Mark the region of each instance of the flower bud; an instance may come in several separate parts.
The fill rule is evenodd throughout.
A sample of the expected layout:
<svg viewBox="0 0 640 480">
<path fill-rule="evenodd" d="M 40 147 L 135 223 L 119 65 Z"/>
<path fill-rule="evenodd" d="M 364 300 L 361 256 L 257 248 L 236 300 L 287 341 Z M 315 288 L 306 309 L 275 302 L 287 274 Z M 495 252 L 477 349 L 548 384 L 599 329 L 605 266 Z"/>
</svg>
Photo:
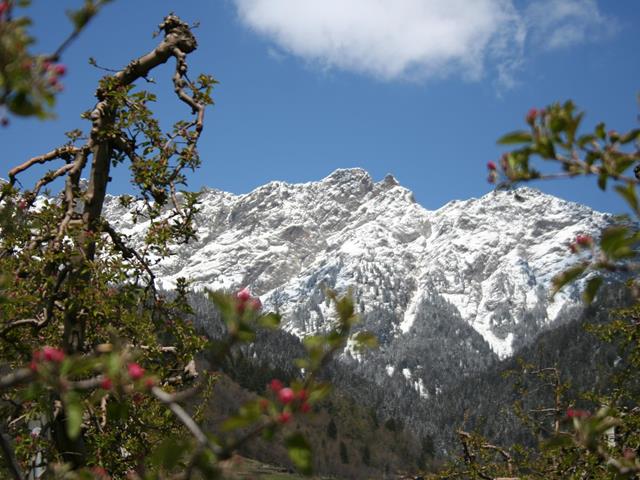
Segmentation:
<svg viewBox="0 0 640 480">
<path fill-rule="evenodd" d="M 251 297 L 251 295 L 247 287 L 246 287 L 236 293 L 236 297 L 239 301 L 244 302 L 248 301 Z"/>
<path fill-rule="evenodd" d="M 288 423 L 291 419 L 292 418 L 292 414 L 289 412 L 285 411 L 278 415 L 277 419 L 278 423 L 284 424 Z"/>
<path fill-rule="evenodd" d="M 249 305 L 251 309 L 255 311 L 259 311 L 262 309 L 262 305 L 261 301 L 258 297 L 254 297 L 249 301 Z"/>
<path fill-rule="evenodd" d="M 65 356 L 64 352 L 62 350 L 48 346 L 44 346 L 42 350 L 42 355 L 45 361 L 53 362 L 56 363 L 60 363 L 64 360 Z"/>
<path fill-rule="evenodd" d="M 100 388 L 102 388 L 104 390 L 110 390 L 113 388 L 113 384 L 112 380 L 108 377 L 105 376 L 101 381 L 100 384 Z"/>
<path fill-rule="evenodd" d="M 277 379 L 273 379 L 269 384 L 269 388 L 275 393 L 277 393 L 281 390 L 282 390 L 284 386 L 282 382 L 281 381 Z"/>
<path fill-rule="evenodd" d="M 293 390 L 292 389 L 287 387 L 282 389 L 278 392 L 278 397 L 279 401 L 283 404 L 288 404 L 292 402 L 295 398 L 296 396 Z"/>
<path fill-rule="evenodd" d="M 577 235 L 576 240 L 576 244 L 580 246 L 590 246 L 592 243 L 592 237 L 588 235 Z"/>
<path fill-rule="evenodd" d="M 567 417 L 572 418 L 586 418 L 590 416 L 591 415 L 589 411 L 578 409 L 569 408 L 567 411 Z"/>
<path fill-rule="evenodd" d="M 145 370 L 139 364 L 135 363 L 130 363 L 128 366 L 128 371 L 129 377 L 133 380 L 137 380 L 143 377 L 145 373 Z"/>
<path fill-rule="evenodd" d="M 63 76 L 65 75 L 67 70 L 65 65 L 63 64 L 58 64 L 54 66 L 53 71 L 56 75 Z"/>
</svg>

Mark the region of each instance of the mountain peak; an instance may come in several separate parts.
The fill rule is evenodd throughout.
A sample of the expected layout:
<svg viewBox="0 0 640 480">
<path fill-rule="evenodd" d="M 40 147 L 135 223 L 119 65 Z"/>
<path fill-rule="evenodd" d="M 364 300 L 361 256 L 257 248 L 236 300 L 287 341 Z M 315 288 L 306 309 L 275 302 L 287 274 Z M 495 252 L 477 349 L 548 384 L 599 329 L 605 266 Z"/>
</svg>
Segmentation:
<svg viewBox="0 0 640 480">
<path fill-rule="evenodd" d="M 322 180 L 324 181 L 335 182 L 343 183 L 347 181 L 358 181 L 367 180 L 371 181 L 371 177 L 369 173 L 365 170 L 359 167 L 353 167 L 351 168 L 339 168 L 334 171 Z"/>
<path fill-rule="evenodd" d="M 171 287 L 180 276 L 191 280 L 195 288 L 232 289 L 247 285 L 270 307 L 277 305 L 284 316 L 285 329 L 304 336 L 324 327 L 333 313 L 322 297 L 326 287 L 344 291 L 351 286 L 365 322 L 381 337 L 383 345 L 395 338 L 414 335 L 430 317 L 425 305 L 446 305 L 481 336 L 499 356 L 509 355 L 535 332 L 560 318 L 562 313 L 581 304 L 577 290 L 565 289 L 550 303 L 547 292 L 552 278 L 573 261 L 567 246 L 577 234 L 589 233 L 595 236 L 608 222 L 606 215 L 530 188 L 492 192 L 480 198 L 452 202 L 432 212 L 415 203 L 412 194 L 390 175 L 375 183 L 365 169 L 338 169 L 320 181 L 301 184 L 272 182 L 242 196 L 211 190 L 203 199 L 201 211 L 195 219 L 199 239 L 182 248 L 155 268 L 165 287 Z M 143 225 L 133 223 L 127 212 L 114 201 L 105 208 L 105 215 L 116 225 L 134 238 Z"/>
</svg>

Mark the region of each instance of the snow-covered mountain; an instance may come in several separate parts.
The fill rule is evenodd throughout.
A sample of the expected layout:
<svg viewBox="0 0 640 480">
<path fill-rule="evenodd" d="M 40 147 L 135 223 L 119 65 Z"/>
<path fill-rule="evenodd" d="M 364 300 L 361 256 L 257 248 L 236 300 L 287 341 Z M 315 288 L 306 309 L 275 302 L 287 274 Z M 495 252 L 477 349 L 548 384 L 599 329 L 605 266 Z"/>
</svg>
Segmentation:
<svg viewBox="0 0 640 480">
<path fill-rule="evenodd" d="M 476 352 L 483 340 L 500 358 L 508 355 L 543 329 L 581 308 L 576 287 L 564 290 L 551 301 L 548 292 L 551 278 L 573 260 L 567 245 L 579 234 L 597 234 L 609 222 L 609 216 L 529 188 L 492 192 L 478 199 L 451 202 L 432 212 L 416 203 L 412 194 L 389 175 L 377 183 L 363 169 L 342 169 L 317 182 L 298 184 L 271 182 L 243 196 L 210 189 L 201 195 L 201 210 L 196 220 L 198 240 L 180 248 L 174 256 L 164 260 L 155 268 L 163 287 L 170 288 L 180 276 L 190 279 L 196 288 L 231 289 L 247 286 L 262 298 L 264 304 L 278 309 L 283 315 L 285 329 L 301 336 L 322 328 L 331 316 L 331 307 L 322 296 L 325 286 L 342 291 L 351 287 L 364 319 L 364 326 L 379 335 L 383 352 L 403 344 L 419 341 L 424 335 L 439 339 L 442 334 L 434 330 L 434 317 L 442 318 L 442 311 L 463 321 L 452 331 L 454 335 L 468 329 L 463 340 Z M 105 215 L 135 243 L 137 234 L 145 224 L 133 224 L 130 215 L 112 196 L 105 205 Z M 387 369 L 389 376 L 400 367 L 392 362 Z M 399 369 L 406 378 L 414 375 L 408 368 Z M 410 362 L 420 368 L 420 359 Z"/>
</svg>

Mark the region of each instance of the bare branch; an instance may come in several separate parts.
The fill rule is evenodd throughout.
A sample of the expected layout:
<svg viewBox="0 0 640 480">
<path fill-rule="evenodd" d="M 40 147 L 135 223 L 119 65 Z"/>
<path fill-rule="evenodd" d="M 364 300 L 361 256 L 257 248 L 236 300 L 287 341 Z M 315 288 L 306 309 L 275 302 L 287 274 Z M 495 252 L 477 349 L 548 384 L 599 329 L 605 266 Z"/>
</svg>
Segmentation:
<svg viewBox="0 0 640 480">
<path fill-rule="evenodd" d="M 15 177 L 20 173 L 28 169 L 37 164 L 43 164 L 59 158 L 69 161 L 79 150 L 77 147 L 71 145 L 67 145 L 55 149 L 45 154 L 31 158 L 22 164 L 15 167 L 9 171 L 8 175 L 10 184 L 13 185 L 15 182 Z"/>
<path fill-rule="evenodd" d="M 209 449 L 218 456 L 222 452 L 222 449 L 217 445 L 213 444 L 187 412 L 177 403 L 176 399 L 177 397 L 166 392 L 158 387 L 155 386 L 151 388 L 151 393 L 161 402 L 167 406 L 196 439 L 199 444 Z"/>
<path fill-rule="evenodd" d="M 53 310 L 56 304 L 57 294 L 66 276 L 68 271 L 65 267 L 58 271 L 55 285 L 52 292 L 48 297 L 46 307 L 43 309 L 42 314 L 35 318 L 20 319 L 10 323 L 1 330 L 0 331 L 0 337 L 6 338 L 6 335 L 12 330 L 21 326 L 30 326 L 36 329 L 40 329 L 46 326 L 50 321 L 53 315 Z M 43 295 L 47 296 L 45 292 Z"/>
<path fill-rule="evenodd" d="M 174 86 L 174 90 L 179 99 L 191 107 L 194 114 L 197 114 L 197 118 L 195 127 L 198 137 L 203 129 L 205 106 L 186 93 L 184 89 L 186 82 L 184 78 L 187 72 L 186 54 L 177 48 L 175 48 L 173 53 L 177 61 L 176 68 L 173 78 Z M 197 141 L 197 137 L 192 141 L 192 145 Z"/>
<path fill-rule="evenodd" d="M 57 170 L 49 173 L 42 177 L 36 184 L 32 192 L 32 195 L 28 203 L 29 206 L 32 206 L 39 194 L 42 187 L 48 184 L 67 173 L 73 168 L 73 164 L 68 164 L 61 167 Z"/>
<path fill-rule="evenodd" d="M 40 328 L 45 324 L 46 318 L 39 318 L 41 319 L 33 318 L 29 318 L 25 319 L 22 319 L 14 321 L 10 323 L 1 330 L 0 331 L 0 336 L 3 337 L 12 330 L 21 326 L 31 326 L 35 328 Z"/>
<path fill-rule="evenodd" d="M 155 293 L 155 275 L 144 258 L 135 249 L 128 246 L 121 237 L 109 223 L 103 220 L 101 226 L 103 231 L 107 233 L 111 238 L 116 249 L 120 251 L 125 259 L 128 259 L 134 257 L 149 276 L 149 284 Z"/>
<path fill-rule="evenodd" d="M 476 457 L 469 444 L 473 440 L 472 435 L 465 431 L 461 430 L 457 430 L 457 433 L 463 446 L 465 461 L 470 465 L 476 463 Z M 513 475 L 513 458 L 505 449 L 486 442 L 482 442 L 477 445 L 477 448 L 494 451 L 500 454 L 507 466 L 508 475 Z M 483 478 L 490 480 L 495 480 L 490 476 L 481 471 L 478 471 L 478 475 Z"/>
<path fill-rule="evenodd" d="M 22 369 L 15 370 L 8 374 L 3 377 L 0 377 L 0 390 L 10 388 L 27 382 L 31 380 L 35 375 L 33 371 L 27 368 L 20 368 Z"/>
<path fill-rule="evenodd" d="M 22 480 L 25 478 L 17 461 L 13 450 L 8 442 L 2 427 L 0 427 L 0 447 L 3 453 L 5 460 L 10 471 L 12 475 L 15 480 Z"/>
</svg>

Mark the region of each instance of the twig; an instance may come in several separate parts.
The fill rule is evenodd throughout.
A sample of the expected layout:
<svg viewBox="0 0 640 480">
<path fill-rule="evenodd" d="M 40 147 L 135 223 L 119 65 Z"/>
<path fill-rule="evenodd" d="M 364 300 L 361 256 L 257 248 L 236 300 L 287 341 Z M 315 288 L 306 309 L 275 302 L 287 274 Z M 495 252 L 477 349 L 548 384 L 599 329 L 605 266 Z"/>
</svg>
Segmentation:
<svg viewBox="0 0 640 480">
<path fill-rule="evenodd" d="M 88 17 L 82 26 L 73 28 L 74 29 L 69 35 L 57 48 L 54 52 L 47 57 L 49 61 L 55 62 L 59 61 L 62 54 L 74 40 L 76 40 L 79 35 L 86 27 L 89 23 L 96 15 L 101 7 L 105 4 L 111 0 L 99 0 L 95 6 L 93 11 L 87 11 L 85 6 L 85 12 L 87 13 Z"/>
<path fill-rule="evenodd" d="M 103 220 L 101 226 L 103 230 L 109 235 L 113 242 L 116 249 L 120 251 L 125 259 L 133 257 L 137 260 L 142 267 L 149 276 L 149 284 L 154 292 L 156 291 L 155 286 L 155 275 L 144 258 L 133 248 L 127 246 L 122 238 L 109 223 Z"/>
<path fill-rule="evenodd" d="M 151 393 L 161 402 L 167 406 L 196 439 L 200 445 L 204 446 L 209 449 L 215 454 L 218 455 L 222 453 L 222 449 L 217 445 L 213 444 L 187 412 L 177 403 L 176 396 L 168 393 L 158 387 L 155 386 L 151 388 Z"/>
<path fill-rule="evenodd" d="M 54 288 L 48 299 L 46 309 L 45 307 L 40 318 L 32 318 L 17 320 L 4 327 L 0 332 L 0 337 L 6 338 L 7 333 L 20 326 L 29 325 L 36 329 L 40 329 L 46 326 L 51 320 L 53 313 L 53 309 L 56 304 L 57 294 L 65 278 L 68 271 L 67 268 L 63 268 L 58 273 Z"/>
</svg>

